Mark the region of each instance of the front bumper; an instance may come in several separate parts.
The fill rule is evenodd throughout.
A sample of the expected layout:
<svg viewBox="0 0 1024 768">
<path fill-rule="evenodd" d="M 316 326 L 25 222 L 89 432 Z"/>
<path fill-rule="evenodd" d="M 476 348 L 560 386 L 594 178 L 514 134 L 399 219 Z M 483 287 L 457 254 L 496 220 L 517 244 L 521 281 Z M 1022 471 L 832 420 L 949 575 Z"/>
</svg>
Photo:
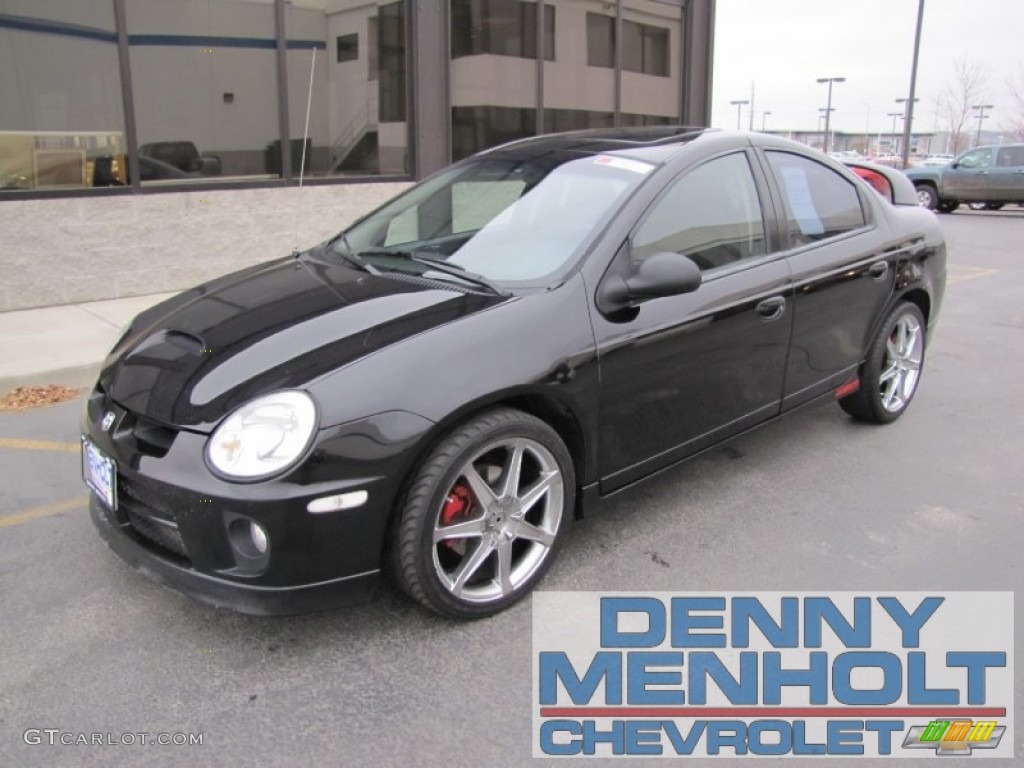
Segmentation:
<svg viewBox="0 0 1024 768">
<path fill-rule="evenodd" d="M 117 521 L 117 517 L 92 495 L 90 499 L 90 513 L 97 530 L 111 549 L 135 569 L 158 582 L 210 605 L 253 615 L 285 615 L 311 612 L 369 600 L 376 594 L 379 583 L 379 569 L 317 583 L 291 586 L 265 586 L 241 583 L 198 571 L 182 563 L 157 555 L 139 540 L 130 523 Z"/>
<path fill-rule="evenodd" d="M 171 587 L 210 604 L 252 614 L 294 614 L 370 599 L 378 582 L 384 544 L 395 499 L 419 440 L 432 424 L 410 413 L 391 412 L 320 431 L 308 456 L 284 476 L 256 483 L 232 483 L 214 476 L 204 464 L 205 435 L 158 424 L 125 410 L 98 391 L 90 399 L 83 425 L 85 436 L 116 464 L 116 507 L 112 511 L 93 493 L 89 502 L 93 521 L 110 548 L 138 570 Z M 310 501 L 357 490 L 367 492 L 365 505 L 322 513 L 308 511 Z M 266 536 L 262 550 L 254 549 L 250 529 L 257 525 Z"/>
</svg>

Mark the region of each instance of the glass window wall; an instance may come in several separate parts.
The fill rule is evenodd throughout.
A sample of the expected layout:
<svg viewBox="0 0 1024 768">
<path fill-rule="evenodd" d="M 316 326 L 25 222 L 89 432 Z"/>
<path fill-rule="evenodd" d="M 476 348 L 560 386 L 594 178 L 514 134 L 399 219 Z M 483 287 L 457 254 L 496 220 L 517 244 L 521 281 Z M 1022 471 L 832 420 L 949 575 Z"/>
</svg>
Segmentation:
<svg viewBox="0 0 1024 768">
<path fill-rule="evenodd" d="M 299 174 L 308 103 L 310 110 L 304 174 L 308 176 L 357 176 L 407 173 L 409 167 L 406 70 L 406 2 L 368 3 L 362 0 L 303 0 L 290 4 L 286 9 L 289 132 L 291 137 L 291 166 L 293 175 Z M 328 57 L 318 41 L 336 40 L 337 56 Z M 312 94 L 310 90 L 310 70 L 313 74 Z"/>
<path fill-rule="evenodd" d="M 125 146 L 122 99 L 113 8 L 111 0 L 79 0 L 73 3 L 57 0 L 0 0 L 0 127 L 0 191 L 85 190 L 125 184 Z"/>
</svg>

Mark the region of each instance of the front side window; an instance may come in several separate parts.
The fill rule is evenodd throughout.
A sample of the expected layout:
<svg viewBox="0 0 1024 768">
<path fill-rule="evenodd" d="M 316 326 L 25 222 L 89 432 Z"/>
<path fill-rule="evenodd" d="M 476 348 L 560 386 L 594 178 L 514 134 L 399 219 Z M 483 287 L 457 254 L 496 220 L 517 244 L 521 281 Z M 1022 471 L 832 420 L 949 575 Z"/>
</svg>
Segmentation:
<svg viewBox="0 0 1024 768">
<path fill-rule="evenodd" d="M 797 246 L 812 243 L 864 227 L 866 220 L 857 190 L 853 183 L 831 169 L 809 158 L 785 152 L 771 151 L 766 153 L 771 167 L 782 191 L 788 230 L 792 245 Z"/>
<path fill-rule="evenodd" d="M 958 162 L 958 167 L 966 169 L 980 169 L 989 168 L 992 164 L 992 148 L 983 148 L 974 150 L 964 154 Z"/>
<path fill-rule="evenodd" d="M 712 160 L 687 173 L 672 184 L 654 205 L 634 235 L 632 242 L 632 259 L 642 260 L 658 252 L 676 252 L 691 258 L 704 272 L 767 254 L 764 224 L 759 199 L 750 166 L 745 154 L 737 153 Z"/>
<path fill-rule="evenodd" d="M 655 167 L 636 160 L 601 155 L 583 157 L 568 155 L 524 160 L 485 157 L 462 163 L 417 186 L 352 227 L 331 246 L 342 256 L 355 254 L 380 270 L 410 271 L 440 278 L 418 259 L 442 259 L 449 264 L 510 285 L 537 285 L 575 261 L 595 238 L 616 207 Z"/>
</svg>

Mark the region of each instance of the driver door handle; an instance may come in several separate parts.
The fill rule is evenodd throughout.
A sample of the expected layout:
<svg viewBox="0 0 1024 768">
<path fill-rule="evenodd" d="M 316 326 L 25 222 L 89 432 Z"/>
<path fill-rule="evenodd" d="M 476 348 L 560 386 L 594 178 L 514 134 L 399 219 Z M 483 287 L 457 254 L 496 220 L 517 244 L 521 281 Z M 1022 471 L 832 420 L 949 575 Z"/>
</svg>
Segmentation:
<svg viewBox="0 0 1024 768">
<path fill-rule="evenodd" d="M 884 261 L 880 261 L 873 264 L 868 268 L 868 272 L 871 278 L 875 280 L 880 280 L 884 278 L 888 271 L 888 263 Z"/>
<path fill-rule="evenodd" d="M 786 301 L 784 297 L 780 296 L 776 296 L 762 300 L 757 304 L 756 309 L 761 318 L 766 321 L 770 321 L 778 319 L 784 314 Z"/>
</svg>

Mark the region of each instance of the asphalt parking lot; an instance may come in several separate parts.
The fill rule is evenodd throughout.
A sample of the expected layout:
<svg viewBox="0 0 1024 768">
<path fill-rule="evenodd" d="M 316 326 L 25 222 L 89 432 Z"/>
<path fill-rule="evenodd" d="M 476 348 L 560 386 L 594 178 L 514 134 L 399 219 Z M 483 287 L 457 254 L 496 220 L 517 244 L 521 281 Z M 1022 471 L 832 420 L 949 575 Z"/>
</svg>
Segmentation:
<svg viewBox="0 0 1024 768">
<path fill-rule="evenodd" d="M 141 578 L 105 548 L 88 519 L 78 457 L 78 402 L 0 416 L 0 766 L 122 766 L 147 765 L 518 766 L 535 764 L 531 756 L 531 612 L 529 599 L 493 619 L 461 625 L 430 616 L 389 590 L 371 604 L 324 614 L 272 619 L 245 617 L 208 608 Z M 1024 514 L 1024 409 L 1020 408 L 1024 370 L 1024 207 L 997 212 L 962 212 L 940 217 L 950 246 L 950 284 L 919 392 L 909 412 L 893 426 L 873 427 L 853 423 L 835 406 L 806 410 L 705 455 L 609 502 L 600 513 L 578 524 L 542 588 L 562 590 L 1016 590 L 1017 659 L 1022 633 Z M 26 745 L 25 730 L 47 728 L 70 732 L 203 734 L 203 745 Z M 1024 755 L 1024 685 L 1016 685 L 1016 755 Z M 942 758 L 942 764 L 966 764 L 966 759 Z"/>
</svg>

